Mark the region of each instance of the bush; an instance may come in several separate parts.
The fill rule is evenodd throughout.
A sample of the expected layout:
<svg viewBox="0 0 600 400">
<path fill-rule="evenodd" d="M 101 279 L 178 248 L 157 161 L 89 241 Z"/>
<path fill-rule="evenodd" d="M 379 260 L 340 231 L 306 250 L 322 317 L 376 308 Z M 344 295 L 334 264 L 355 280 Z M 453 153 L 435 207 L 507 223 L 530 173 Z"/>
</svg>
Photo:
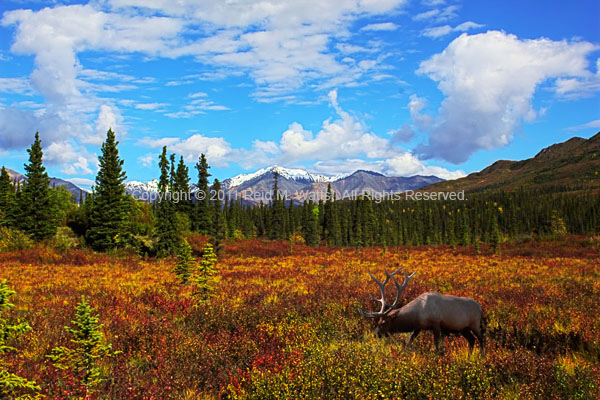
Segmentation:
<svg viewBox="0 0 600 400">
<path fill-rule="evenodd" d="M 34 242 L 28 235 L 23 232 L 19 230 L 14 229 L 5 227 L 0 227 L 0 252 L 20 250 L 34 248 Z"/>
<path fill-rule="evenodd" d="M 79 239 L 70 227 L 59 227 L 56 233 L 49 243 L 50 247 L 51 247 L 61 253 L 64 253 L 73 248 L 79 247 L 81 243 Z"/>
</svg>

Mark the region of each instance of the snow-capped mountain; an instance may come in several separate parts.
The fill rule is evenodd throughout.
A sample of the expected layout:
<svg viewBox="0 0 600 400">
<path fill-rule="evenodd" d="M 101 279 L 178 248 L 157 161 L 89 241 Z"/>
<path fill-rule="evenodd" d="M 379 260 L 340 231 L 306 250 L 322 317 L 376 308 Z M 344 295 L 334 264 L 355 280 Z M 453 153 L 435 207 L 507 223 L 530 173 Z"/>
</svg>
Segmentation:
<svg viewBox="0 0 600 400">
<path fill-rule="evenodd" d="M 223 181 L 223 187 L 227 189 L 240 186 L 247 182 L 268 174 L 273 174 L 277 172 L 281 178 L 298 182 L 306 183 L 321 182 L 330 182 L 333 178 L 322 175 L 311 173 L 301 169 L 294 169 L 286 168 L 275 165 L 273 166 L 261 169 L 253 173 L 247 174 L 241 174 Z"/>
<path fill-rule="evenodd" d="M 153 178 L 150 182 L 131 181 L 125 182 L 125 189 L 126 193 L 131 195 L 135 198 L 140 199 L 146 201 L 151 201 L 157 198 L 158 192 L 158 180 Z"/>
</svg>

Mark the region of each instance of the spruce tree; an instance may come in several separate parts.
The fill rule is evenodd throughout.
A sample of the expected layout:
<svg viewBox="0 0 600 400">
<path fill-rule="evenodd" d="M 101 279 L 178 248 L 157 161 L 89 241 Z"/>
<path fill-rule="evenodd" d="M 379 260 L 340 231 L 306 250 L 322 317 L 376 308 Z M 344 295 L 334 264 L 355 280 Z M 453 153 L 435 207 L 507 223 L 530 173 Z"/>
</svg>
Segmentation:
<svg viewBox="0 0 600 400">
<path fill-rule="evenodd" d="M 178 193 L 178 197 L 177 210 L 183 212 L 187 214 L 191 217 L 190 213 L 191 211 L 191 202 L 190 189 L 189 180 L 190 182 L 189 174 L 189 170 L 184 161 L 183 156 L 181 156 L 175 172 L 174 189 L 175 192 Z"/>
<path fill-rule="evenodd" d="M 192 279 L 196 289 L 193 295 L 197 296 L 198 300 L 200 304 L 205 303 L 212 295 L 216 285 L 218 270 L 216 269 L 217 257 L 211 244 L 207 243 L 204 247 L 202 256 L 196 273 Z"/>
<path fill-rule="evenodd" d="M 304 202 L 303 210 L 302 233 L 305 243 L 309 245 L 314 247 L 318 246 L 319 242 L 318 227 L 317 220 L 318 222 L 318 207 L 311 200 Z"/>
<path fill-rule="evenodd" d="M 326 201 L 324 207 L 324 238 L 329 246 L 341 246 L 341 231 L 340 222 L 338 217 L 337 208 L 330 182 L 327 187 Z"/>
<path fill-rule="evenodd" d="M 183 284 L 187 283 L 191 274 L 195 261 L 192 255 L 192 249 L 187 240 L 183 240 L 178 250 L 177 255 L 177 259 L 176 266 L 174 271 L 177 277 L 181 280 Z"/>
<path fill-rule="evenodd" d="M 214 193 L 213 207 L 214 205 L 213 231 L 212 233 L 215 239 L 215 250 L 217 255 L 221 254 L 224 245 L 223 242 L 225 238 L 225 224 L 223 212 L 223 207 L 221 201 L 221 184 L 218 179 L 215 179 L 212 189 L 212 193 Z"/>
<path fill-rule="evenodd" d="M 42 162 L 43 153 L 38 131 L 36 132 L 34 142 L 28 151 L 29 155 L 29 164 L 25 165 L 27 182 L 23 184 L 19 198 L 19 211 L 18 219 L 19 227 L 33 238 L 37 240 L 42 240 L 50 238 L 56 233 L 59 222 L 57 218 L 51 196 L 49 185 L 50 181 L 48 175 Z"/>
<path fill-rule="evenodd" d="M 99 163 L 99 168 L 96 178 L 95 191 L 89 221 L 89 228 L 87 232 L 87 241 L 95 250 L 104 251 L 115 247 L 123 240 L 118 236 L 126 233 L 128 207 L 128 203 L 126 198 L 124 182 L 127 176 L 123 170 L 123 161 L 119 156 L 115 134 L 110 128 L 107 133 L 107 137 L 101 148 L 102 154 L 98 157 Z"/>
<path fill-rule="evenodd" d="M 205 235 L 209 235 L 212 230 L 212 210 L 210 206 L 209 179 L 208 179 L 211 175 L 208 171 L 209 167 L 205 155 L 201 154 L 200 158 L 196 166 L 198 173 L 198 178 L 196 200 L 194 207 L 193 230 Z"/>
<path fill-rule="evenodd" d="M 174 177 L 171 179 L 169 159 L 167 157 L 167 149 L 165 145 L 159 159 L 159 166 L 161 173 L 158 185 L 159 193 L 159 198 L 156 207 L 156 214 L 157 218 L 156 227 L 156 235 L 157 241 L 155 245 L 155 251 L 158 257 L 166 257 L 174 254 L 178 247 L 179 241 L 179 232 L 177 232 L 175 213 L 175 205 L 169 197 L 173 194 L 168 190 L 173 187 Z"/>
<path fill-rule="evenodd" d="M 278 179 L 279 175 L 277 171 L 274 171 L 273 183 L 272 198 L 270 210 L 271 211 L 269 237 L 272 239 L 283 239 L 285 236 L 285 201 L 278 185 Z"/>
<path fill-rule="evenodd" d="M 13 215 L 15 203 L 15 195 L 13 186 L 9 175 L 4 165 L 1 170 L 0 177 L 0 226 L 7 226 L 11 224 L 13 219 L 12 217 Z"/>
<path fill-rule="evenodd" d="M 106 379 L 102 376 L 102 370 L 98 363 L 119 353 L 112 350 L 112 345 L 107 343 L 101 330 L 103 325 L 98 323 L 100 319 L 95 314 L 95 310 L 83 296 L 82 299 L 77 305 L 75 319 L 71 321 L 73 327 L 66 326 L 64 329 L 74 337 L 70 341 L 73 347 L 66 347 L 62 346 L 53 348 L 51 354 L 48 355 L 55 367 L 64 370 L 70 370 L 75 372 L 80 376 L 81 382 L 85 388 L 85 394 L 86 396 L 94 392 L 94 388 Z"/>
</svg>

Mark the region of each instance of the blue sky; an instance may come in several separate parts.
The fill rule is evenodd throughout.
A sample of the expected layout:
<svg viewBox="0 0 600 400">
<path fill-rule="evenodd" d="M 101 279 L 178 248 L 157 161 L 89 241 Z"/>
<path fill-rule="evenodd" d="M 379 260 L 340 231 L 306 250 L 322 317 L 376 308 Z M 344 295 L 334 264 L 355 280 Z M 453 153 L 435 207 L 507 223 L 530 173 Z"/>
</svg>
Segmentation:
<svg viewBox="0 0 600 400">
<path fill-rule="evenodd" d="M 116 131 L 129 180 L 146 181 L 158 176 L 157 157 L 163 145 L 186 159 L 195 181 L 193 166 L 200 153 L 206 153 L 214 177 L 221 179 L 275 164 L 331 175 L 365 169 L 401 176 L 421 174 L 453 178 L 481 169 L 498 159 L 523 159 L 535 155 L 541 148 L 574 136 L 589 137 L 600 130 L 600 3 L 596 1 L 509 1 L 395 0 L 292 0 L 288 1 L 138 0 L 42 1 L 4 0 L 0 5 L 0 163 L 21 172 L 35 131 L 40 131 L 49 173 L 82 185 L 91 184 L 95 176 L 100 146 L 109 127 Z"/>
</svg>

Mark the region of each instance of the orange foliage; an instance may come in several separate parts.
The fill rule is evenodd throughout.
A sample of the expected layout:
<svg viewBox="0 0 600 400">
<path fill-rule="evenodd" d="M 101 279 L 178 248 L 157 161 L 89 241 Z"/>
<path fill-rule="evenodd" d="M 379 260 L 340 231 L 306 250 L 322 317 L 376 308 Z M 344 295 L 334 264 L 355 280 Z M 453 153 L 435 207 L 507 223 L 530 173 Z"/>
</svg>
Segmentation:
<svg viewBox="0 0 600 400">
<path fill-rule="evenodd" d="M 190 286 L 181 286 L 173 272 L 174 260 L 158 261 L 132 257 L 118 258 L 76 249 L 62 256 L 42 247 L 0 254 L 0 280 L 5 278 L 15 291 L 13 315 L 27 321 L 33 329 L 17 347 L 21 353 L 6 356 L 20 375 L 37 382 L 49 399 L 69 398 L 74 391 L 72 379 L 50 365 L 45 357 L 54 346 L 68 345 L 63 329 L 73 318 L 74 306 L 84 294 L 99 314 L 106 338 L 120 354 L 111 360 L 109 380 L 99 390 L 98 397 L 136 399 L 190 398 L 342 398 L 560 398 L 583 393 L 582 398 L 599 396 L 600 316 L 600 271 L 598 249 L 586 249 L 582 258 L 578 243 L 573 245 L 573 255 L 563 246 L 553 253 L 552 245 L 528 244 L 535 257 L 524 257 L 512 253 L 526 253 L 528 249 L 504 247 L 500 255 L 476 255 L 470 250 L 455 250 L 445 247 L 339 249 L 333 248 L 316 249 L 303 245 L 254 239 L 227 243 L 225 253 L 217 264 L 221 277 L 214 299 L 196 308 Z M 487 360 L 466 358 L 466 340 L 459 338 L 446 339 L 444 355 L 434 354 L 431 336 L 423 333 L 416 341 L 416 352 L 403 351 L 404 336 L 378 340 L 370 335 L 370 322 L 359 316 L 355 309 L 372 307 L 367 294 L 375 291 L 365 269 L 381 275 L 399 262 L 410 272 L 419 271 L 405 291 L 405 302 L 428 290 L 471 297 L 482 303 L 486 322 Z M 189 241 L 196 248 L 208 239 L 199 237 Z"/>
</svg>

